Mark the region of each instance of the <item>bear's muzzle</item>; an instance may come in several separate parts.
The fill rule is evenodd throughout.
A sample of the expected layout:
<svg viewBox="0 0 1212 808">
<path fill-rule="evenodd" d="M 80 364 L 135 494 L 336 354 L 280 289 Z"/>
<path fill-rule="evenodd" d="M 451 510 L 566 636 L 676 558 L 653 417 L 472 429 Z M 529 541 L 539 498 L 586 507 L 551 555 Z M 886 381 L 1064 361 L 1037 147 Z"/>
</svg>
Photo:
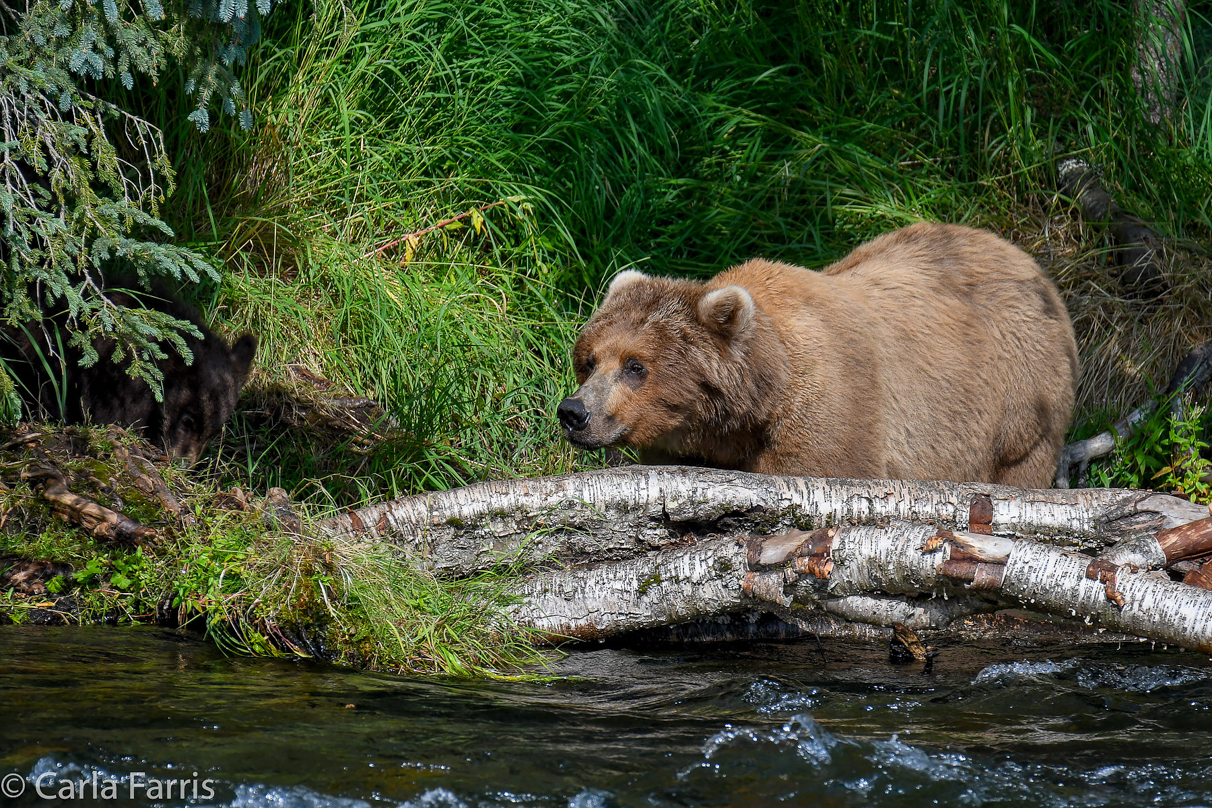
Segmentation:
<svg viewBox="0 0 1212 808">
<path fill-rule="evenodd" d="M 557 415 L 566 432 L 571 436 L 573 433 L 583 431 L 591 420 L 591 414 L 580 399 L 570 397 L 563 400 L 558 406 Z"/>
</svg>

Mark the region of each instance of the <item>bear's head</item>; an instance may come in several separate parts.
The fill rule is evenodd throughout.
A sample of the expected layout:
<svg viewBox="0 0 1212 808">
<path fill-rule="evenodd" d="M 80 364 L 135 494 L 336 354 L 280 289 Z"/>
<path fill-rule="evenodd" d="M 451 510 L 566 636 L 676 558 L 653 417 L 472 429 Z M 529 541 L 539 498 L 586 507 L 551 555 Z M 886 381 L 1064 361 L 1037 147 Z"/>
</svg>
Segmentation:
<svg viewBox="0 0 1212 808">
<path fill-rule="evenodd" d="M 622 445 L 655 450 L 677 457 L 703 453 L 701 447 L 713 429 L 738 422 L 736 390 L 746 386 L 744 378 L 756 334 L 763 329 L 751 295 L 739 285 L 710 290 L 700 282 L 651 277 L 637 271 L 624 271 L 614 279 L 600 308 L 585 326 L 572 352 L 579 389 L 559 404 L 557 413 L 567 439 L 575 446 L 588 449 Z"/>
<path fill-rule="evenodd" d="M 234 412 L 239 395 L 249 375 L 257 344 L 256 338 L 250 334 L 241 335 L 230 348 L 220 336 L 204 331 L 203 341 L 189 340 L 194 362 L 187 365 L 177 360 L 172 368 L 163 368 L 165 377 L 159 429 L 160 442 L 169 457 L 192 464 L 197 462 L 211 437 L 218 433 Z"/>
</svg>

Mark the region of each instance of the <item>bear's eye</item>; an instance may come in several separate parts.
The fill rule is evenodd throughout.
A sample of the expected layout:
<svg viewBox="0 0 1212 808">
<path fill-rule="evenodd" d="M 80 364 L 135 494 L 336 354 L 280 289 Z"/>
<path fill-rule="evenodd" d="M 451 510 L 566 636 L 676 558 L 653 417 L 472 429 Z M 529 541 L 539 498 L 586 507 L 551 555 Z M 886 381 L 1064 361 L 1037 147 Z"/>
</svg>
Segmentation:
<svg viewBox="0 0 1212 808">
<path fill-rule="evenodd" d="M 637 360 L 631 359 L 626 362 L 624 368 L 626 373 L 631 376 L 637 378 L 643 378 L 647 372 L 646 368 Z"/>
<path fill-rule="evenodd" d="M 584 366 L 586 373 L 591 373 L 595 370 L 596 366 L 596 361 L 595 357 L 591 353 L 584 361 Z"/>
</svg>

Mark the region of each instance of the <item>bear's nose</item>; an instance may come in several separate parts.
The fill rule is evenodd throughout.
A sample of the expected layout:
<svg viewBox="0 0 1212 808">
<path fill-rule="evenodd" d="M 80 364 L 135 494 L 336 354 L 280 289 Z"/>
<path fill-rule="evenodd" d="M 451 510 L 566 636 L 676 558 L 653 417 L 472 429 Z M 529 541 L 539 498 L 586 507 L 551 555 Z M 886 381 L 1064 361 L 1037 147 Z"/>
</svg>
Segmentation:
<svg viewBox="0 0 1212 808">
<path fill-rule="evenodd" d="M 558 405 L 557 416 L 566 429 L 570 431 L 579 431 L 584 429 L 590 420 L 591 415 L 581 400 L 573 398 L 566 398 Z"/>
</svg>

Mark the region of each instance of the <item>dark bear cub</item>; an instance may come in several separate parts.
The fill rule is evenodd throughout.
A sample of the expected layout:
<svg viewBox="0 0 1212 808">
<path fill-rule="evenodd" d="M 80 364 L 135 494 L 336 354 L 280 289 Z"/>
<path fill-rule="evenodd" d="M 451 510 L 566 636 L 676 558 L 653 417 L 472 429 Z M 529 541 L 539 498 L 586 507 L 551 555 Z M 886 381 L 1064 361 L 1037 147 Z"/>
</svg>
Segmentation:
<svg viewBox="0 0 1212 808">
<path fill-rule="evenodd" d="M 234 411 L 239 394 L 248 377 L 256 348 L 256 338 L 250 334 L 241 335 L 231 346 L 205 326 L 198 311 L 173 297 L 167 290 L 156 285 L 150 293 L 133 294 L 117 289 L 106 290 L 107 297 L 122 307 L 150 307 L 195 325 L 203 339 L 182 334 L 194 360 L 189 364 L 171 348 L 165 349 L 169 356 L 156 364 L 163 375 L 163 401 L 157 402 L 149 385 L 128 375 L 123 367 L 113 362 L 114 341 L 106 339 L 95 344 L 100 359 L 89 367 L 81 367 L 82 351 L 69 346 L 63 314 L 18 327 L 5 326 L 0 341 L 0 355 L 13 378 L 27 413 L 62 419 L 69 423 L 110 423 L 142 429 L 146 440 L 164 449 L 169 457 L 196 463 L 210 438 L 217 434 Z"/>
</svg>

